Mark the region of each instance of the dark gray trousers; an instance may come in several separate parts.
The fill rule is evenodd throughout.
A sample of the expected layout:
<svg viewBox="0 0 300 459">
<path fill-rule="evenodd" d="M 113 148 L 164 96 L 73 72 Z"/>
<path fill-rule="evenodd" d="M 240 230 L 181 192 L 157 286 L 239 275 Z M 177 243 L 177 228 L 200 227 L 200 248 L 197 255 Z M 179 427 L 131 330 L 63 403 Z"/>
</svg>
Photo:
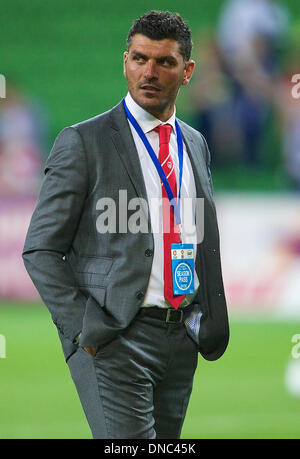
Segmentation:
<svg viewBox="0 0 300 459">
<path fill-rule="evenodd" d="M 69 368 L 94 439 L 145 439 L 180 438 L 181 431 L 191 393 L 194 373 L 197 365 L 198 353 L 197 346 L 187 334 L 183 323 L 173 324 L 148 316 L 147 311 L 141 310 L 129 327 L 113 341 L 97 351 L 94 357 L 89 354 L 81 347 L 68 360 Z"/>
</svg>

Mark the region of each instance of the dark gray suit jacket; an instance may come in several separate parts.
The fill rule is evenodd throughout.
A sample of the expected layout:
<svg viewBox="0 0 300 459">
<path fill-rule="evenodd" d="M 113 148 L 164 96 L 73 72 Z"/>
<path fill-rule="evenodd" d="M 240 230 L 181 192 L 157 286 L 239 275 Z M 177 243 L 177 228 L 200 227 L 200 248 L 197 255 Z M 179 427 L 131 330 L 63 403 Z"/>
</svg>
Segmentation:
<svg viewBox="0 0 300 459">
<path fill-rule="evenodd" d="M 101 346 L 109 342 L 128 326 L 139 310 L 148 286 L 153 257 L 154 245 L 152 233 L 99 233 L 95 227 L 99 212 L 96 205 L 100 198 L 111 198 L 118 204 L 120 190 L 127 190 L 127 200 L 138 197 L 148 200 L 138 155 L 122 103 L 110 111 L 83 122 L 64 129 L 57 137 L 46 164 L 45 175 L 35 210 L 32 217 L 25 244 L 23 257 L 26 268 L 42 299 L 50 311 L 53 321 L 57 326 L 66 360 L 75 351 L 78 345 L 74 340 L 81 331 L 80 346 Z M 204 197 L 204 240 L 197 248 L 196 270 L 201 283 L 195 300 L 202 315 L 198 340 L 199 350 L 205 359 L 212 360 L 219 358 L 226 349 L 229 336 L 228 318 L 221 271 L 217 222 L 209 170 L 210 157 L 206 143 L 200 133 L 178 120 L 192 165 L 198 197 Z"/>
</svg>

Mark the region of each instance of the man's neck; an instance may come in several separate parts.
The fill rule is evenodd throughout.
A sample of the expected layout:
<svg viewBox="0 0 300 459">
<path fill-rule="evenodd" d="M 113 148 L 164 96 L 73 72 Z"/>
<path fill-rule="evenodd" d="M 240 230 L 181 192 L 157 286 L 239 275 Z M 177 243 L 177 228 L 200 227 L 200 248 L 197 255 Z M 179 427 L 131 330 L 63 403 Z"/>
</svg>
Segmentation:
<svg viewBox="0 0 300 459">
<path fill-rule="evenodd" d="M 163 122 L 167 121 L 172 115 L 174 111 L 174 105 L 173 107 L 168 110 L 169 111 L 164 111 L 163 113 L 157 112 L 156 111 L 144 108 L 149 113 L 156 118 Z"/>
</svg>

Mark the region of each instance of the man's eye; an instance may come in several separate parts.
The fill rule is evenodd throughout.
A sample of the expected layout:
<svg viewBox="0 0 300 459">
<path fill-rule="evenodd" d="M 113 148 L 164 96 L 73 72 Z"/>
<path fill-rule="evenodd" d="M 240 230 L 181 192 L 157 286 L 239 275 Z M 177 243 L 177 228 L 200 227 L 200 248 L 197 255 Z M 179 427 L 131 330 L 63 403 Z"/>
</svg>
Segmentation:
<svg viewBox="0 0 300 459">
<path fill-rule="evenodd" d="M 158 62 L 162 65 L 165 66 L 172 66 L 172 62 L 171 62 L 167 59 L 162 59 Z"/>
<path fill-rule="evenodd" d="M 135 56 L 134 55 L 133 60 L 138 61 L 143 61 L 143 58 L 140 56 Z"/>
</svg>

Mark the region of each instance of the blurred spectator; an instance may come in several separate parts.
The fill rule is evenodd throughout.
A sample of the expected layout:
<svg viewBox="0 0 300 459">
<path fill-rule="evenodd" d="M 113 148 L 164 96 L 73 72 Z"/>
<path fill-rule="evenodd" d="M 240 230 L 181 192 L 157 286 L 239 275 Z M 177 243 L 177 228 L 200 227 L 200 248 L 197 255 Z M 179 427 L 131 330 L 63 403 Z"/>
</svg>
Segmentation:
<svg viewBox="0 0 300 459">
<path fill-rule="evenodd" d="M 240 156 L 241 161 L 248 166 L 256 167 L 261 163 L 260 150 L 261 142 L 270 110 L 272 106 L 276 80 L 280 66 L 280 51 L 284 43 L 283 39 L 287 34 L 289 21 L 287 11 L 274 0 L 228 0 L 221 10 L 215 38 L 216 43 L 208 46 L 204 66 L 200 65 L 199 73 L 204 73 L 204 80 L 210 82 L 207 88 L 213 97 L 205 107 L 200 100 L 205 92 L 204 98 L 208 101 L 208 92 L 200 90 L 196 99 L 198 103 L 197 107 L 198 113 L 195 127 L 207 135 L 212 151 L 216 148 L 218 156 L 226 154 L 227 159 L 236 159 L 236 155 Z M 203 85 L 203 76 L 198 83 Z"/>
<path fill-rule="evenodd" d="M 297 81 L 300 82 L 300 47 L 297 41 L 288 54 L 286 64 L 285 70 L 277 86 L 276 97 L 282 141 L 283 158 L 284 168 L 294 188 L 300 191 L 300 93 L 299 82 L 296 89 L 295 75 Z"/>
<path fill-rule="evenodd" d="M 236 126 L 232 121 L 233 115 L 232 96 L 231 83 L 229 78 L 223 71 L 219 50 L 214 38 L 208 37 L 205 40 L 202 36 L 197 42 L 197 46 L 194 52 L 197 63 L 192 82 L 192 100 L 194 117 L 193 122 L 194 127 L 204 135 L 210 149 L 212 162 L 215 165 L 224 165 L 236 160 L 239 155 L 241 147 L 240 133 Z"/>
<path fill-rule="evenodd" d="M 6 90 L 6 98 L 0 100 L 0 195 L 35 195 L 39 188 L 43 158 L 43 151 L 41 125 L 39 117 L 34 108 L 33 104 L 15 87 L 8 83 Z"/>
<path fill-rule="evenodd" d="M 226 63 L 232 68 L 233 72 L 241 67 L 244 60 L 252 59 L 259 69 L 264 70 L 264 73 L 273 74 L 278 66 L 278 52 L 282 46 L 282 41 L 285 37 L 289 26 L 289 16 L 287 10 L 275 0 L 228 0 L 222 9 L 220 15 L 217 33 L 218 41 L 223 56 Z"/>
<path fill-rule="evenodd" d="M 260 164 L 260 149 L 261 139 L 265 129 L 269 111 L 273 101 L 274 89 L 274 83 L 280 69 L 280 52 L 287 34 L 289 21 L 287 10 L 274 0 L 229 0 L 221 11 L 217 34 L 217 38 L 225 70 L 233 82 L 233 100 L 234 122 L 239 128 L 242 139 L 242 151 L 244 162 L 249 166 L 256 166 Z"/>
</svg>

